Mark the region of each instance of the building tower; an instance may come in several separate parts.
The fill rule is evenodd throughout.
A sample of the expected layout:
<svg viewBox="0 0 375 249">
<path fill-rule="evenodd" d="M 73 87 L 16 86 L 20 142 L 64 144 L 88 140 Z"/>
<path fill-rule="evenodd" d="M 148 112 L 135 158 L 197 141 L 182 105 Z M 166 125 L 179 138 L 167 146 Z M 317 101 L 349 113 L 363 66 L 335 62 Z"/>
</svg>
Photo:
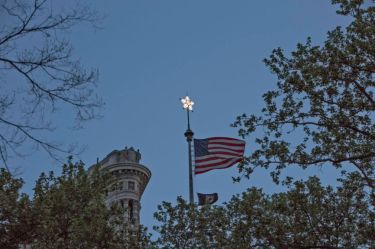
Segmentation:
<svg viewBox="0 0 375 249">
<path fill-rule="evenodd" d="M 143 193 L 151 177 L 151 171 L 145 166 L 139 163 L 141 158 L 139 150 L 135 151 L 133 147 L 128 148 L 126 146 L 124 150 L 115 150 L 110 153 L 102 160 L 97 164 L 106 169 L 118 178 L 118 184 L 110 187 L 106 198 L 106 204 L 109 206 L 115 202 L 119 203 L 122 207 L 126 208 L 127 211 L 124 217 L 134 229 L 140 226 L 140 212 L 141 206 L 140 201 Z"/>
</svg>

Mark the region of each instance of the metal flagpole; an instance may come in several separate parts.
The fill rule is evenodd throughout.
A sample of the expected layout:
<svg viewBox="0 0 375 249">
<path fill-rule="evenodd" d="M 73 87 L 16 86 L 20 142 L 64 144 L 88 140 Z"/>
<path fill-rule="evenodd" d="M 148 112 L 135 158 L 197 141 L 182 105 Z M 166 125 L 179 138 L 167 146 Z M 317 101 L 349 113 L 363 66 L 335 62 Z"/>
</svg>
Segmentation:
<svg viewBox="0 0 375 249">
<path fill-rule="evenodd" d="M 186 109 L 187 113 L 187 118 L 188 126 L 186 131 L 184 134 L 188 143 L 188 147 L 189 165 L 189 198 L 190 204 L 193 204 L 194 202 L 193 181 L 192 162 L 191 141 L 192 143 L 194 133 L 193 132 L 190 128 L 190 118 L 189 114 L 193 109 L 194 102 L 187 96 L 186 97 L 181 99 L 182 105 L 183 103 L 183 108 Z"/>
</svg>

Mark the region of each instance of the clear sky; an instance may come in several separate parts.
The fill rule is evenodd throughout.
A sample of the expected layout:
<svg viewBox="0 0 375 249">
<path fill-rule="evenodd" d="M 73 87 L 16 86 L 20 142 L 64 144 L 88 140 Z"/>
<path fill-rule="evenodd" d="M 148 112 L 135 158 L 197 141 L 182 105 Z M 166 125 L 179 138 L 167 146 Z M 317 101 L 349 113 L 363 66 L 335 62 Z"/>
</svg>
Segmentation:
<svg viewBox="0 0 375 249">
<path fill-rule="evenodd" d="M 88 147 L 77 159 L 81 159 L 89 166 L 96 162 L 96 158 L 102 159 L 113 150 L 131 146 L 141 150 L 143 164 L 150 168 L 153 175 L 142 199 L 141 222 L 151 228 L 157 205 L 164 201 L 174 202 L 179 194 L 188 200 L 188 166 L 187 145 L 183 134 L 186 129 L 186 115 L 178 99 L 188 93 L 195 102 L 195 109 L 191 116 L 192 128 L 197 139 L 215 136 L 237 137 L 237 130 L 229 126 L 236 116 L 243 113 L 259 113 L 263 105 L 261 94 L 275 87 L 276 79 L 263 64 L 262 59 L 269 56 L 273 48 L 281 47 L 290 52 L 298 42 L 304 42 L 310 35 L 314 44 L 322 44 L 328 31 L 339 25 L 345 26 L 349 20 L 335 14 L 335 7 L 325 0 L 270 0 L 266 1 L 192 0 L 187 1 L 165 0 L 99 1 L 91 1 L 93 8 L 105 15 L 101 30 L 94 30 L 86 26 L 80 26 L 68 34 L 74 46 L 74 53 L 87 67 L 99 68 L 100 76 L 97 92 L 107 102 L 102 112 L 103 118 L 87 123 L 82 130 L 70 131 L 70 115 L 63 110 L 53 118 L 58 125 L 55 133 L 46 135 L 50 139 L 66 143 L 78 142 Z M 252 186 L 262 187 L 268 193 L 282 191 L 281 187 L 273 184 L 268 173 L 263 170 L 257 170 L 251 179 L 236 184 L 232 183 L 232 176 L 237 176 L 236 167 L 229 169 L 209 172 L 195 178 L 195 188 L 204 193 L 219 192 L 219 204 L 230 199 L 231 195 L 240 193 Z M 25 191 L 30 193 L 36 179 L 42 171 L 54 170 L 60 172 L 59 164 L 40 151 L 29 151 L 30 156 L 24 159 L 12 158 L 9 164 L 20 169 L 26 182 Z M 332 181 L 334 172 L 323 168 L 306 172 L 291 168 L 288 173 L 302 178 L 308 174 L 319 174 L 327 184 Z M 250 153 L 254 146 L 254 135 L 247 139 L 246 154 Z"/>
</svg>

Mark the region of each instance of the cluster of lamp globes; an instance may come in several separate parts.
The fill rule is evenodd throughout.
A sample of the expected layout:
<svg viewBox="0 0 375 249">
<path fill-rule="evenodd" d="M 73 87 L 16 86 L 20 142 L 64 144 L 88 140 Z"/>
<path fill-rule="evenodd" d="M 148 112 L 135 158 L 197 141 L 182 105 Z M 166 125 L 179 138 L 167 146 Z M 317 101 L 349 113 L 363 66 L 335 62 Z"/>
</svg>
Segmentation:
<svg viewBox="0 0 375 249">
<path fill-rule="evenodd" d="M 190 96 L 185 96 L 185 97 L 180 99 L 184 109 L 189 110 L 187 111 L 192 111 L 193 109 L 194 102 L 188 97 Z"/>
</svg>

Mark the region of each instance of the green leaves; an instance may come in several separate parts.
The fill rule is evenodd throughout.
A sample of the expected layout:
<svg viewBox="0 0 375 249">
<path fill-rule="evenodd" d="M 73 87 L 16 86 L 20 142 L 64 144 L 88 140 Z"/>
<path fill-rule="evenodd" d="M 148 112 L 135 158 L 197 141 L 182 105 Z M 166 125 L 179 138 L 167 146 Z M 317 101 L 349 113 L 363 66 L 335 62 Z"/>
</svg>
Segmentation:
<svg viewBox="0 0 375 249">
<path fill-rule="evenodd" d="M 322 186 L 317 177 L 311 177 L 307 181 L 289 182 L 287 192 L 274 194 L 270 196 L 266 195 L 261 189 L 251 188 L 240 195 L 233 196 L 231 200 L 221 206 L 206 206 L 201 208 L 195 205 L 190 205 L 179 196 L 175 205 L 164 201 L 158 208 L 155 217 L 160 224 L 154 228 L 159 234 L 157 244 L 159 248 L 221 248 L 225 249 L 264 248 L 370 248 L 375 245 L 372 235 L 375 231 L 374 221 L 374 214 L 370 207 L 371 203 L 371 197 L 365 190 L 358 174 L 354 174 L 343 181 L 341 186 L 335 189 Z"/>
<path fill-rule="evenodd" d="M 158 248 L 211 248 L 221 248 L 224 239 L 225 240 L 225 223 L 222 219 L 224 217 L 223 209 L 219 208 L 213 208 L 209 206 L 198 207 L 196 204 L 188 204 L 185 200 L 178 196 L 176 207 L 167 201 L 158 206 L 158 211 L 154 215 L 155 219 L 161 224 L 154 226 L 154 230 L 160 234 L 156 242 Z"/>
<path fill-rule="evenodd" d="M 15 179 L 3 169 L 0 175 L 0 248 L 18 249 L 19 245 L 27 244 L 36 249 L 89 249 L 98 248 L 103 249 L 152 248 L 150 236 L 144 228 L 140 227 L 139 231 L 131 230 L 124 218 L 125 210 L 118 205 L 108 207 L 105 202 L 105 192 L 107 187 L 116 182 L 112 175 L 96 167 L 89 173 L 85 170 L 82 162 L 74 163 L 70 161 L 62 166 L 62 174 L 58 177 L 52 171 L 48 175 L 42 173 L 36 183 L 34 196 L 31 201 L 28 196 L 19 193 L 23 183 L 21 179 Z"/>
<path fill-rule="evenodd" d="M 33 238 L 32 237 L 29 231 L 33 226 L 33 222 L 29 215 L 31 208 L 28 196 L 24 194 L 18 194 L 23 184 L 22 179 L 16 179 L 11 176 L 8 171 L 2 168 L 0 171 L 0 248 L 17 249 L 19 244 L 23 244 Z"/>
<path fill-rule="evenodd" d="M 304 168 L 318 165 L 329 164 L 337 168 L 351 164 L 360 173 L 365 184 L 372 188 L 375 188 L 375 126 L 374 122 L 375 100 L 374 92 L 375 88 L 375 7 L 370 2 L 338 0 L 332 2 L 340 4 L 340 9 L 339 13 L 353 16 L 353 22 L 344 30 L 339 27 L 327 33 L 327 39 L 323 46 L 312 46 L 312 39 L 308 38 L 306 42 L 297 44 L 296 50 L 288 57 L 281 48 L 274 49 L 270 57 L 264 60 L 272 73 L 276 74 L 278 81 L 275 89 L 267 92 L 263 95 L 265 105 L 261 111 L 261 115 L 242 115 L 237 117 L 232 126 L 237 128 L 240 136 L 253 138 L 258 145 L 248 157 L 244 165 L 240 166 L 239 171 L 249 177 L 256 167 L 272 168 L 271 174 L 275 182 L 279 182 L 279 176 L 283 168 L 292 165 L 298 165 Z M 252 137 L 259 128 L 264 136 Z"/>
</svg>

